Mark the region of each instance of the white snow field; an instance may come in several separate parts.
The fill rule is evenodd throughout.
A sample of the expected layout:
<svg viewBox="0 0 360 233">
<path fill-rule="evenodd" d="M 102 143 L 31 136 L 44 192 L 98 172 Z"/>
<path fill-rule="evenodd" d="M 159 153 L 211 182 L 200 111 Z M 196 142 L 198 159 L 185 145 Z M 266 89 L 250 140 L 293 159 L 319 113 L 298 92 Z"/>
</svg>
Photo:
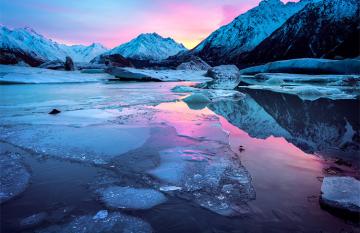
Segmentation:
<svg viewBox="0 0 360 233">
<path fill-rule="evenodd" d="M 101 74 L 87 74 L 81 73 L 77 71 L 59 71 L 47 69 L 28 67 L 15 66 L 5 65 L 0 65 L 0 83 L 7 83 L 30 84 L 53 83 L 76 83 L 93 82 L 97 82 L 111 78 L 111 76 L 105 73 Z"/>
</svg>

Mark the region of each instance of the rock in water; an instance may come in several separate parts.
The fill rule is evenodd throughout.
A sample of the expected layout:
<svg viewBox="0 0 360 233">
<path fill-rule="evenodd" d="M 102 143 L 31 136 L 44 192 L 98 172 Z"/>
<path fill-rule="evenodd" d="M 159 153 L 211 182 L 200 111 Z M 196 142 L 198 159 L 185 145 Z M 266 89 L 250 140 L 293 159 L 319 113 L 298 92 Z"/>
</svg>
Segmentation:
<svg viewBox="0 0 360 233">
<path fill-rule="evenodd" d="M 67 56 L 65 62 L 64 67 L 66 71 L 73 71 L 75 70 L 73 60 L 72 61 L 71 57 Z"/>
<path fill-rule="evenodd" d="M 47 114 L 55 115 L 60 113 L 61 111 L 57 109 L 52 109 L 52 111 L 51 111 Z"/>
<path fill-rule="evenodd" d="M 325 177 L 322 184 L 321 189 L 322 194 L 321 195 L 320 202 L 325 205 L 330 207 L 352 213 L 359 214 L 360 212 L 360 181 L 354 178 L 350 177 Z"/>
<path fill-rule="evenodd" d="M 141 209 L 149 209 L 153 207 L 166 201 L 166 197 L 160 192 L 150 189 L 141 189 L 126 187 L 115 186 L 111 186 L 103 190 L 99 190 L 101 200 L 108 206 L 112 208 L 118 208 Z"/>
<path fill-rule="evenodd" d="M 238 68 L 234 65 L 222 65 L 220 66 L 214 67 L 209 69 L 207 73 L 207 76 L 212 78 L 214 79 L 210 81 L 203 84 L 200 84 L 199 87 L 213 89 L 218 89 L 231 90 L 236 88 L 239 84 L 241 80 L 240 77 L 240 73 Z"/>
<path fill-rule="evenodd" d="M 15 157 L 15 155 L 10 155 L 1 154 L 0 157 L 0 204 L 16 196 L 25 190 L 29 182 L 30 178 L 30 174 L 21 162 L 19 158 Z"/>
</svg>

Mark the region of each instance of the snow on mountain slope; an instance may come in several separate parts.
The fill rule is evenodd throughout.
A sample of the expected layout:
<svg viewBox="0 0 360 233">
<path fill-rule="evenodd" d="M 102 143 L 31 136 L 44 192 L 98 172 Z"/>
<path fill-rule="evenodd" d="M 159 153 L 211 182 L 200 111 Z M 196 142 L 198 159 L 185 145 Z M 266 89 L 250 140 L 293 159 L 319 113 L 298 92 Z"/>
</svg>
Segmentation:
<svg viewBox="0 0 360 233">
<path fill-rule="evenodd" d="M 248 54 L 240 55 L 237 63 L 240 65 L 249 65 L 273 61 L 307 57 L 316 58 L 336 58 L 336 56 L 349 57 L 355 57 L 359 56 L 359 34 L 360 30 L 359 25 L 360 17 L 359 10 L 360 8 L 358 0 L 322 0 L 324 1 L 309 4 L 302 10 L 293 16 L 283 25 Z"/>
<path fill-rule="evenodd" d="M 161 60 L 178 53 L 182 51 L 186 51 L 187 50 L 183 45 L 176 42 L 171 38 L 164 38 L 156 33 L 144 33 L 146 34 L 141 34 L 137 37 L 132 40 L 113 49 L 108 52 L 108 54 L 119 54 L 125 57 L 125 58 L 129 58 L 139 60 Z"/>
<path fill-rule="evenodd" d="M 2 25 L 0 28 L 0 50 L 6 52 L 7 58 L 13 57 L 15 61 L 22 60 L 20 56 L 25 54 L 30 59 L 37 60 L 40 62 L 52 60 L 65 60 L 66 55 L 72 57 L 75 62 L 88 62 L 97 55 L 108 50 L 99 44 L 93 44 L 89 46 L 79 45 L 69 46 L 61 44 L 46 38 L 28 27 L 11 30 Z M 2 62 L 6 57 L 1 59 Z"/>
<path fill-rule="evenodd" d="M 233 57 L 245 52 L 250 51 L 277 29 L 289 18 L 304 7 L 307 4 L 312 1 L 319 1 L 317 0 L 302 0 L 298 3 L 290 2 L 285 4 L 279 0 L 262 0 L 258 6 L 239 16 L 230 23 L 220 28 L 214 32 L 202 42 L 192 51 L 195 55 L 199 55 L 206 61 L 213 65 L 227 63 L 232 60 Z"/>
<path fill-rule="evenodd" d="M 109 50 L 102 45 L 103 44 L 98 43 L 94 43 L 88 46 L 82 45 L 71 45 L 73 46 L 61 45 L 61 46 L 66 52 L 69 56 L 73 58 L 74 61 L 79 62 L 89 62 L 94 58 L 99 55 L 104 53 L 105 52 Z"/>
</svg>

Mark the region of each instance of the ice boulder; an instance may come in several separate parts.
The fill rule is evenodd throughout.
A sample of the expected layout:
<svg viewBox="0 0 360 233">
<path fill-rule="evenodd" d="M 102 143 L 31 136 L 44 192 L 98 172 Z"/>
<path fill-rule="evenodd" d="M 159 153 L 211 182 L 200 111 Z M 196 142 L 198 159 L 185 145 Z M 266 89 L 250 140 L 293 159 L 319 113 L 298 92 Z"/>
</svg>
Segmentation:
<svg viewBox="0 0 360 233">
<path fill-rule="evenodd" d="M 94 218 L 95 216 L 88 215 L 80 216 L 75 218 L 71 221 L 67 223 L 60 225 L 53 225 L 35 232 L 44 233 L 101 233 L 105 232 L 120 233 L 129 233 L 133 232 L 140 233 L 151 233 L 152 229 L 150 225 L 142 220 L 138 218 L 122 214 L 122 213 L 115 212 L 109 214 L 103 218 Z"/>
<path fill-rule="evenodd" d="M 220 89 L 231 90 L 237 87 L 239 84 L 241 80 L 239 69 L 234 65 L 222 65 L 216 67 L 210 68 L 207 72 L 206 76 L 213 78 L 213 80 L 207 82 L 199 85 L 197 86 L 203 88 L 216 89 Z"/>
<path fill-rule="evenodd" d="M 99 195 L 100 193 L 100 198 L 108 207 L 113 208 L 118 208 L 139 209 L 149 209 L 166 201 L 166 197 L 162 193 L 152 189 L 142 189 L 127 187 L 115 186 L 111 186 L 104 189 L 98 190 Z"/>
<path fill-rule="evenodd" d="M 194 57 L 192 60 L 185 62 L 182 63 L 175 68 L 178 70 L 197 70 L 195 71 L 203 70 L 207 70 L 211 68 L 212 67 L 200 58 L 198 57 Z"/>
<path fill-rule="evenodd" d="M 1 154 L 0 157 L 0 204 L 18 195 L 24 191 L 27 187 L 29 183 L 30 179 L 30 174 L 21 161 L 16 155 L 11 155 Z"/>
<path fill-rule="evenodd" d="M 183 100 L 191 109 L 195 109 L 196 110 L 205 108 L 211 101 L 208 97 L 200 93 L 195 93 L 191 95 L 183 99 Z"/>
<path fill-rule="evenodd" d="M 240 70 L 240 74 L 249 75 L 261 73 L 286 73 L 309 74 L 360 74 L 360 60 L 355 59 L 335 60 L 326 59 L 308 58 L 303 58 L 299 59 L 295 59 L 279 61 L 271 62 L 264 65 L 256 66 Z"/>
<path fill-rule="evenodd" d="M 123 81 L 132 81 L 151 82 L 158 82 L 163 81 L 159 79 L 148 75 L 143 73 L 135 72 L 121 68 L 117 67 L 110 67 L 105 70 L 106 73 L 110 74 Z"/>
<path fill-rule="evenodd" d="M 360 181 L 354 178 L 350 177 L 325 177 L 322 184 L 321 189 L 321 196 L 320 201 L 323 205 L 348 212 L 353 213 L 360 214 Z"/>
<path fill-rule="evenodd" d="M 49 61 L 44 63 L 37 67 L 42 68 L 56 70 L 64 70 L 65 68 L 64 69 L 65 63 L 63 61 L 59 60 L 52 60 L 54 61 Z"/>
</svg>

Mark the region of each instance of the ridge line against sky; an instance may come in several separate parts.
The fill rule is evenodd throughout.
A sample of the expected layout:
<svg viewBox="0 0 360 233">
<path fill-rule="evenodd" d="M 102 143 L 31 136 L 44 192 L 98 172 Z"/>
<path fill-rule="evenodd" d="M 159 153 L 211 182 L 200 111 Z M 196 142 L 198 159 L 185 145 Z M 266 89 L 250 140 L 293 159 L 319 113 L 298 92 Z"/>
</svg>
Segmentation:
<svg viewBox="0 0 360 233">
<path fill-rule="evenodd" d="M 85 1 L 61 0 L 48 1 L 44 0 L 0 0 L 0 23 L 11 28 L 30 27 L 41 34 L 60 43 L 71 45 L 76 44 L 90 45 L 94 42 L 99 42 L 107 47 L 112 48 L 128 41 L 142 33 L 155 32 L 164 37 L 170 37 L 190 49 L 197 45 L 213 31 L 230 22 L 237 16 L 258 5 L 261 0 L 210 0 L 206 1 L 194 0 L 105 0 L 89 0 Z M 285 2 L 293 2 L 298 0 L 281 0 Z"/>
</svg>

